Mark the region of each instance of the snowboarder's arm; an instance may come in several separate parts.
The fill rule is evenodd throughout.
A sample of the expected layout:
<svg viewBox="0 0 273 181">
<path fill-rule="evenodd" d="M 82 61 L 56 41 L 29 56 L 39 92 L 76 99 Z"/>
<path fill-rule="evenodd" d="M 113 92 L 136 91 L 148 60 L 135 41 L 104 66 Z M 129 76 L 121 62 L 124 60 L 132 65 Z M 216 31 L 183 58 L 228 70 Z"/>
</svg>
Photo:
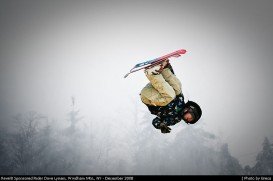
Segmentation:
<svg viewBox="0 0 273 181">
<path fill-rule="evenodd" d="M 155 128 L 160 129 L 162 133 L 170 133 L 171 129 L 172 128 L 169 128 L 165 122 L 158 117 L 157 117 L 153 120 L 153 124 Z"/>
<path fill-rule="evenodd" d="M 156 129 L 160 129 L 160 123 L 164 122 L 158 117 L 157 116 L 155 119 L 154 118 L 152 123 L 153 125 Z"/>
</svg>

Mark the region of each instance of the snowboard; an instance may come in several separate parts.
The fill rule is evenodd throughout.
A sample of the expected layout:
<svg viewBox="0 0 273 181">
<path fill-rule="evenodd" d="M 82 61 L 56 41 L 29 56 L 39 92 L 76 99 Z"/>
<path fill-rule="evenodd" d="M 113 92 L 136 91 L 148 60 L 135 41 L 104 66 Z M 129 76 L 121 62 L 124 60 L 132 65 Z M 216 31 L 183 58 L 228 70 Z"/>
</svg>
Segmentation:
<svg viewBox="0 0 273 181">
<path fill-rule="evenodd" d="M 186 50 L 184 49 L 180 49 L 178 50 L 168 54 L 151 60 L 145 61 L 141 63 L 136 64 L 124 77 L 125 78 L 130 74 L 140 70 L 143 69 L 148 69 L 157 65 L 160 64 L 167 59 L 174 57 L 176 58 L 181 56 L 181 55 L 186 53 Z"/>
</svg>

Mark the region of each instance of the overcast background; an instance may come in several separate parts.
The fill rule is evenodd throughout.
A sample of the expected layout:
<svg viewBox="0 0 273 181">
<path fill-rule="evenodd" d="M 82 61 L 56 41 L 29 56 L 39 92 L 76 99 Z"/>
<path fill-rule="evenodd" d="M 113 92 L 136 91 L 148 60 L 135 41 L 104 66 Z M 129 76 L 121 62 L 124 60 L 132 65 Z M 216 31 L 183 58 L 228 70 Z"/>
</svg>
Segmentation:
<svg viewBox="0 0 273 181">
<path fill-rule="evenodd" d="M 216 134 L 222 141 L 228 143 L 231 154 L 237 158 L 242 165 L 253 165 L 255 161 L 255 156 L 261 149 L 261 144 L 265 136 L 273 139 L 273 98 L 272 94 L 273 86 L 273 61 L 273 2 L 269 0 L 256 1 L 252 0 L 230 1 L 216 0 L 184 1 L 43 1 L 26 1 L 0 0 L 0 119 L 2 128 L 10 128 L 9 123 L 13 115 L 33 110 L 43 114 L 55 120 L 63 120 L 71 107 L 71 96 L 75 96 L 77 107 L 87 122 L 89 117 L 103 120 L 105 124 L 115 121 L 117 125 L 125 126 L 133 118 L 132 111 L 136 105 L 141 112 L 148 112 L 147 108 L 140 102 L 139 95 L 142 88 L 148 81 L 142 71 L 135 73 L 124 80 L 123 76 L 137 63 L 164 55 L 178 49 L 185 49 L 189 52 L 180 58 L 171 61 L 177 76 L 181 79 L 183 92 L 188 99 L 198 102 L 203 110 L 202 119 L 196 125 Z M 174 136 L 181 128 L 186 128 L 187 124 L 181 124 L 175 125 L 170 137 Z M 158 130 L 155 134 L 161 134 Z"/>
</svg>

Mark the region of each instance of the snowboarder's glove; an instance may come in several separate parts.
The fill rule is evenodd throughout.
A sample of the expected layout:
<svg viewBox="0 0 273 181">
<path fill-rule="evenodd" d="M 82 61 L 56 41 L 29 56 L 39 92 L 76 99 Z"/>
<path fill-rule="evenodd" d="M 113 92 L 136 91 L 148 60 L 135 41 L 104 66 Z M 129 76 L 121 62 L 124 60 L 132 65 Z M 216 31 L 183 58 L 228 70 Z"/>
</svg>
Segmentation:
<svg viewBox="0 0 273 181">
<path fill-rule="evenodd" d="M 160 125 L 161 133 L 165 134 L 166 133 L 170 133 L 171 129 L 172 128 L 170 128 L 164 123 L 160 123 Z"/>
<path fill-rule="evenodd" d="M 158 65 L 157 65 L 153 67 L 146 69 L 145 68 L 145 73 L 149 75 L 158 75 L 160 72 L 162 68 L 160 64 Z"/>
<path fill-rule="evenodd" d="M 160 74 L 165 67 L 169 64 L 169 60 L 167 59 L 159 64 L 149 68 L 145 69 L 145 73 L 149 75 L 156 75 Z"/>
</svg>

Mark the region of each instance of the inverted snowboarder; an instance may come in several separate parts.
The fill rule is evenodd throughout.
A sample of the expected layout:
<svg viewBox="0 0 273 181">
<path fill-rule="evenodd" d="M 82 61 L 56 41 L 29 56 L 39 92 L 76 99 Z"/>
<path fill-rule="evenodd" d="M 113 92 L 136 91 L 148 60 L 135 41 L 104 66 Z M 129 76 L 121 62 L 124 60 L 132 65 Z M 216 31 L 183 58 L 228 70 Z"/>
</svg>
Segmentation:
<svg viewBox="0 0 273 181">
<path fill-rule="evenodd" d="M 188 124 L 193 124 L 197 122 L 200 118 L 202 114 L 202 110 L 197 103 L 190 101 L 186 103 L 184 102 L 184 98 L 181 87 L 181 83 L 174 73 L 168 59 L 167 59 L 159 64 L 155 66 L 146 68 L 144 71 L 150 83 L 147 84 L 142 90 L 140 96 L 142 101 L 148 108 L 151 113 L 157 116 L 152 122 L 153 126 L 158 129 L 160 129 L 162 133 L 170 133 L 171 129 L 169 126 L 172 126 L 183 120 Z"/>
</svg>

